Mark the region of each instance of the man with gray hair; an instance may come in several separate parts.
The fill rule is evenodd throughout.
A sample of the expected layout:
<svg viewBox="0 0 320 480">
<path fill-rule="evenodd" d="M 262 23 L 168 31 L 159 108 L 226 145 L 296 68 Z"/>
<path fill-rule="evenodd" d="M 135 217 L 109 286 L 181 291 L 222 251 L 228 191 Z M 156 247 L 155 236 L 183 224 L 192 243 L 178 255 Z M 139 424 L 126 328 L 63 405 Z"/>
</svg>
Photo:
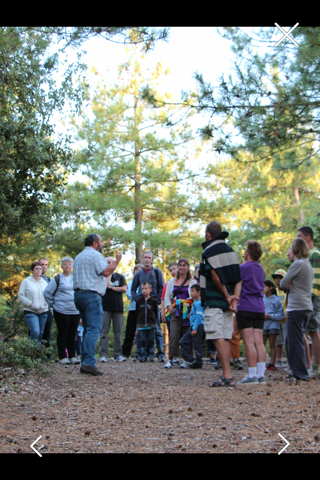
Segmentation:
<svg viewBox="0 0 320 480">
<path fill-rule="evenodd" d="M 161 270 L 153 267 L 152 265 L 154 258 L 152 251 L 145 251 L 142 256 L 143 268 L 135 274 L 132 284 L 131 293 L 133 300 L 136 301 L 143 296 L 142 294 L 141 285 L 145 282 L 152 284 L 152 289 L 150 296 L 156 299 L 158 306 L 161 304 L 162 291 L 165 284 Z M 163 337 L 160 325 L 160 309 L 158 313 L 156 335 L 157 352 L 156 356 L 160 362 L 164 362 L 163 343 Z M 140 336 L 138 331 L 136 338 L 137 347 L 136 360 L 138 360 L 141 355 L 140 346 Z"/>
<path fill-rule="evenodd" d="M 103 242 L 100 236 L 96 234 L 88 234 L 85 240 L 85 248 L 76 258 L 74 264 L 74 277 L 75 305 L 81 316 L 84 330 L 83 339 L 83 349 L 82 362 L 80 372 L 97 376 L 103 375 L 103 372 L 96 367 L 95 347 L 99 336 L 101 335 L 103 313 L 102 304 L 102 297 L 105 293 L 107 284 L 106 278 L 112 274 L 123 256 L 120 252 L 116 252 L 116 261 L 109 265 L 102 255 L 103 247 Z"/>
</svg>

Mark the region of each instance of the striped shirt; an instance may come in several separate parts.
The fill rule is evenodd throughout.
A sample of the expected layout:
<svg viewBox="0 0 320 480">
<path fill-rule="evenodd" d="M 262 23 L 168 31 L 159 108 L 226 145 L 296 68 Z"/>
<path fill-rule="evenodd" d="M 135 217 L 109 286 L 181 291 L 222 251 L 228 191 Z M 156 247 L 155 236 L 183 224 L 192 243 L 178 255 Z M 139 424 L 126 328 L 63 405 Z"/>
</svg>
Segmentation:
<svg viewBox="0 0 320 480">
<path fill-rule="evenodd" d="M 212 308 L 219 308 L 224 311 L 229 309 L 229 305 L 225 299 L 223 294 L 219 291 L 212 279 L 211 274 L 212 268 L 220 279 L 221 283 L 226 287 L 229 295 L 233 295 L 234 285 L 241 281 L 240 267 L 238 257 L 231 247 L 227 245 L 224 239 L 228 236 L 228 232 L 222 232 L 219 236 L 212 240 L 206 242 L 202 244 L 204 251 L 202 255 L 200 266 L 200 276 L 201 302 L 202 306 Z"/>
<path fill-rule="evenodd" d="M 309 259 L 313 269 L 314 275 L 314 277 L 312 285 L 312 296 L 320 297 L 320 254 L 319 250 L 314 247 L 309 251 Z"/>
<path fill-rule="evenodd" d="M 83 290 L 90 290 L 98 293 L 101 295 L 105 295 L 107 283 L 106 277 L 100 274 L 109 266 L 103 255 L 92 247 L 85 247 L 83 251 L 75 258 L 73 276 L 74 286 L 74 290 L 78 289 Z"/>
</svg>

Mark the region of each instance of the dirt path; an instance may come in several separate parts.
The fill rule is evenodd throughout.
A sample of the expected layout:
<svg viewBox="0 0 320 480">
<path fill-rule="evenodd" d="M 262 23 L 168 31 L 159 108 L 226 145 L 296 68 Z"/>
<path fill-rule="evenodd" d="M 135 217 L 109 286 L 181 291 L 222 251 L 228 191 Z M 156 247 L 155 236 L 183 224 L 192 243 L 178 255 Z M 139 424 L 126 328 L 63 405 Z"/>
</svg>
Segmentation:
<svg viewBox="0 0 320 480">
<path fill-rule="evenodd" d="M 80 374 L 78 366 L 51 365 L 51 375 L 38 379 L 31 376 L 22 375 L 7 383 L 0 379 L 0 453 L 32 453 L 30 445 L 38 436 L 43 436 L 37 444 L 43 456 L 47 453 L 168 452 L 217 452 L 246 452 L 277 453 L 286 445 L 277 433 L 282 435 L 291 443 L 284 453 L 311 452 L 320 452 L 320 379 L 314 379 L 297 386 L 288 384 L 280 372 L 271 372 L 267 376 L 267 386 L 238 386 L 234 388 L 208 388 L 209 383 L 221 375 L 206 361 L 202 370 L 164 369 L 164 363 L 137 364 L 131 360 L 118 364 L 112 361 L 102 365 L 104 376 L 96 377 Z M 239 381 L 246 373 L 246 367 L 244 371 L 234 371 L 234 378 Z"/>
</svg>

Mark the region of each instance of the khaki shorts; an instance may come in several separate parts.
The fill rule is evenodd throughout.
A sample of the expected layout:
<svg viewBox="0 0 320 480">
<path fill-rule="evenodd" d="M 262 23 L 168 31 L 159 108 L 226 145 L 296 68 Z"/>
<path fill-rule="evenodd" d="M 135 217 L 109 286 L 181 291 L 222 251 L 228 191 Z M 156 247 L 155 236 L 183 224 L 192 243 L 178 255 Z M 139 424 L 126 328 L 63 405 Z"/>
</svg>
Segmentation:
<svg viewBox="0 0 320 480">
<path fill-rule="evenodd" d="M 204 316 L 204 329 L 206 333 L 206 340 L 225 339 L 232 339 L 232 335 L 234 330 L 233 312 L 229 310 L 225 311 L 217 308 L 206 308 Z"/>
</svg>

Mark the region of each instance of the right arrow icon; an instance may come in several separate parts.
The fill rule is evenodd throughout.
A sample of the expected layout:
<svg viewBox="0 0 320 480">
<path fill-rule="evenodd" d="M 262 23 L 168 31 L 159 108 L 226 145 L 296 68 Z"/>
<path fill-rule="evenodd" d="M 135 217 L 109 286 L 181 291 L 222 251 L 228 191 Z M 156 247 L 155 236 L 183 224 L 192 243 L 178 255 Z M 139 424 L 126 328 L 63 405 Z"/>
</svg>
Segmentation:
<svg viewBox="0 0 320 480">
<path fill-rule="evenodd" d="M 282 451 L 278 452 L 278 456 L 279 455 L 290 445 L 290 441 L 289 443 L 279 432 L 278 434 L 286 444 L 284 448 L 280 450 Z"/>
</svg>

